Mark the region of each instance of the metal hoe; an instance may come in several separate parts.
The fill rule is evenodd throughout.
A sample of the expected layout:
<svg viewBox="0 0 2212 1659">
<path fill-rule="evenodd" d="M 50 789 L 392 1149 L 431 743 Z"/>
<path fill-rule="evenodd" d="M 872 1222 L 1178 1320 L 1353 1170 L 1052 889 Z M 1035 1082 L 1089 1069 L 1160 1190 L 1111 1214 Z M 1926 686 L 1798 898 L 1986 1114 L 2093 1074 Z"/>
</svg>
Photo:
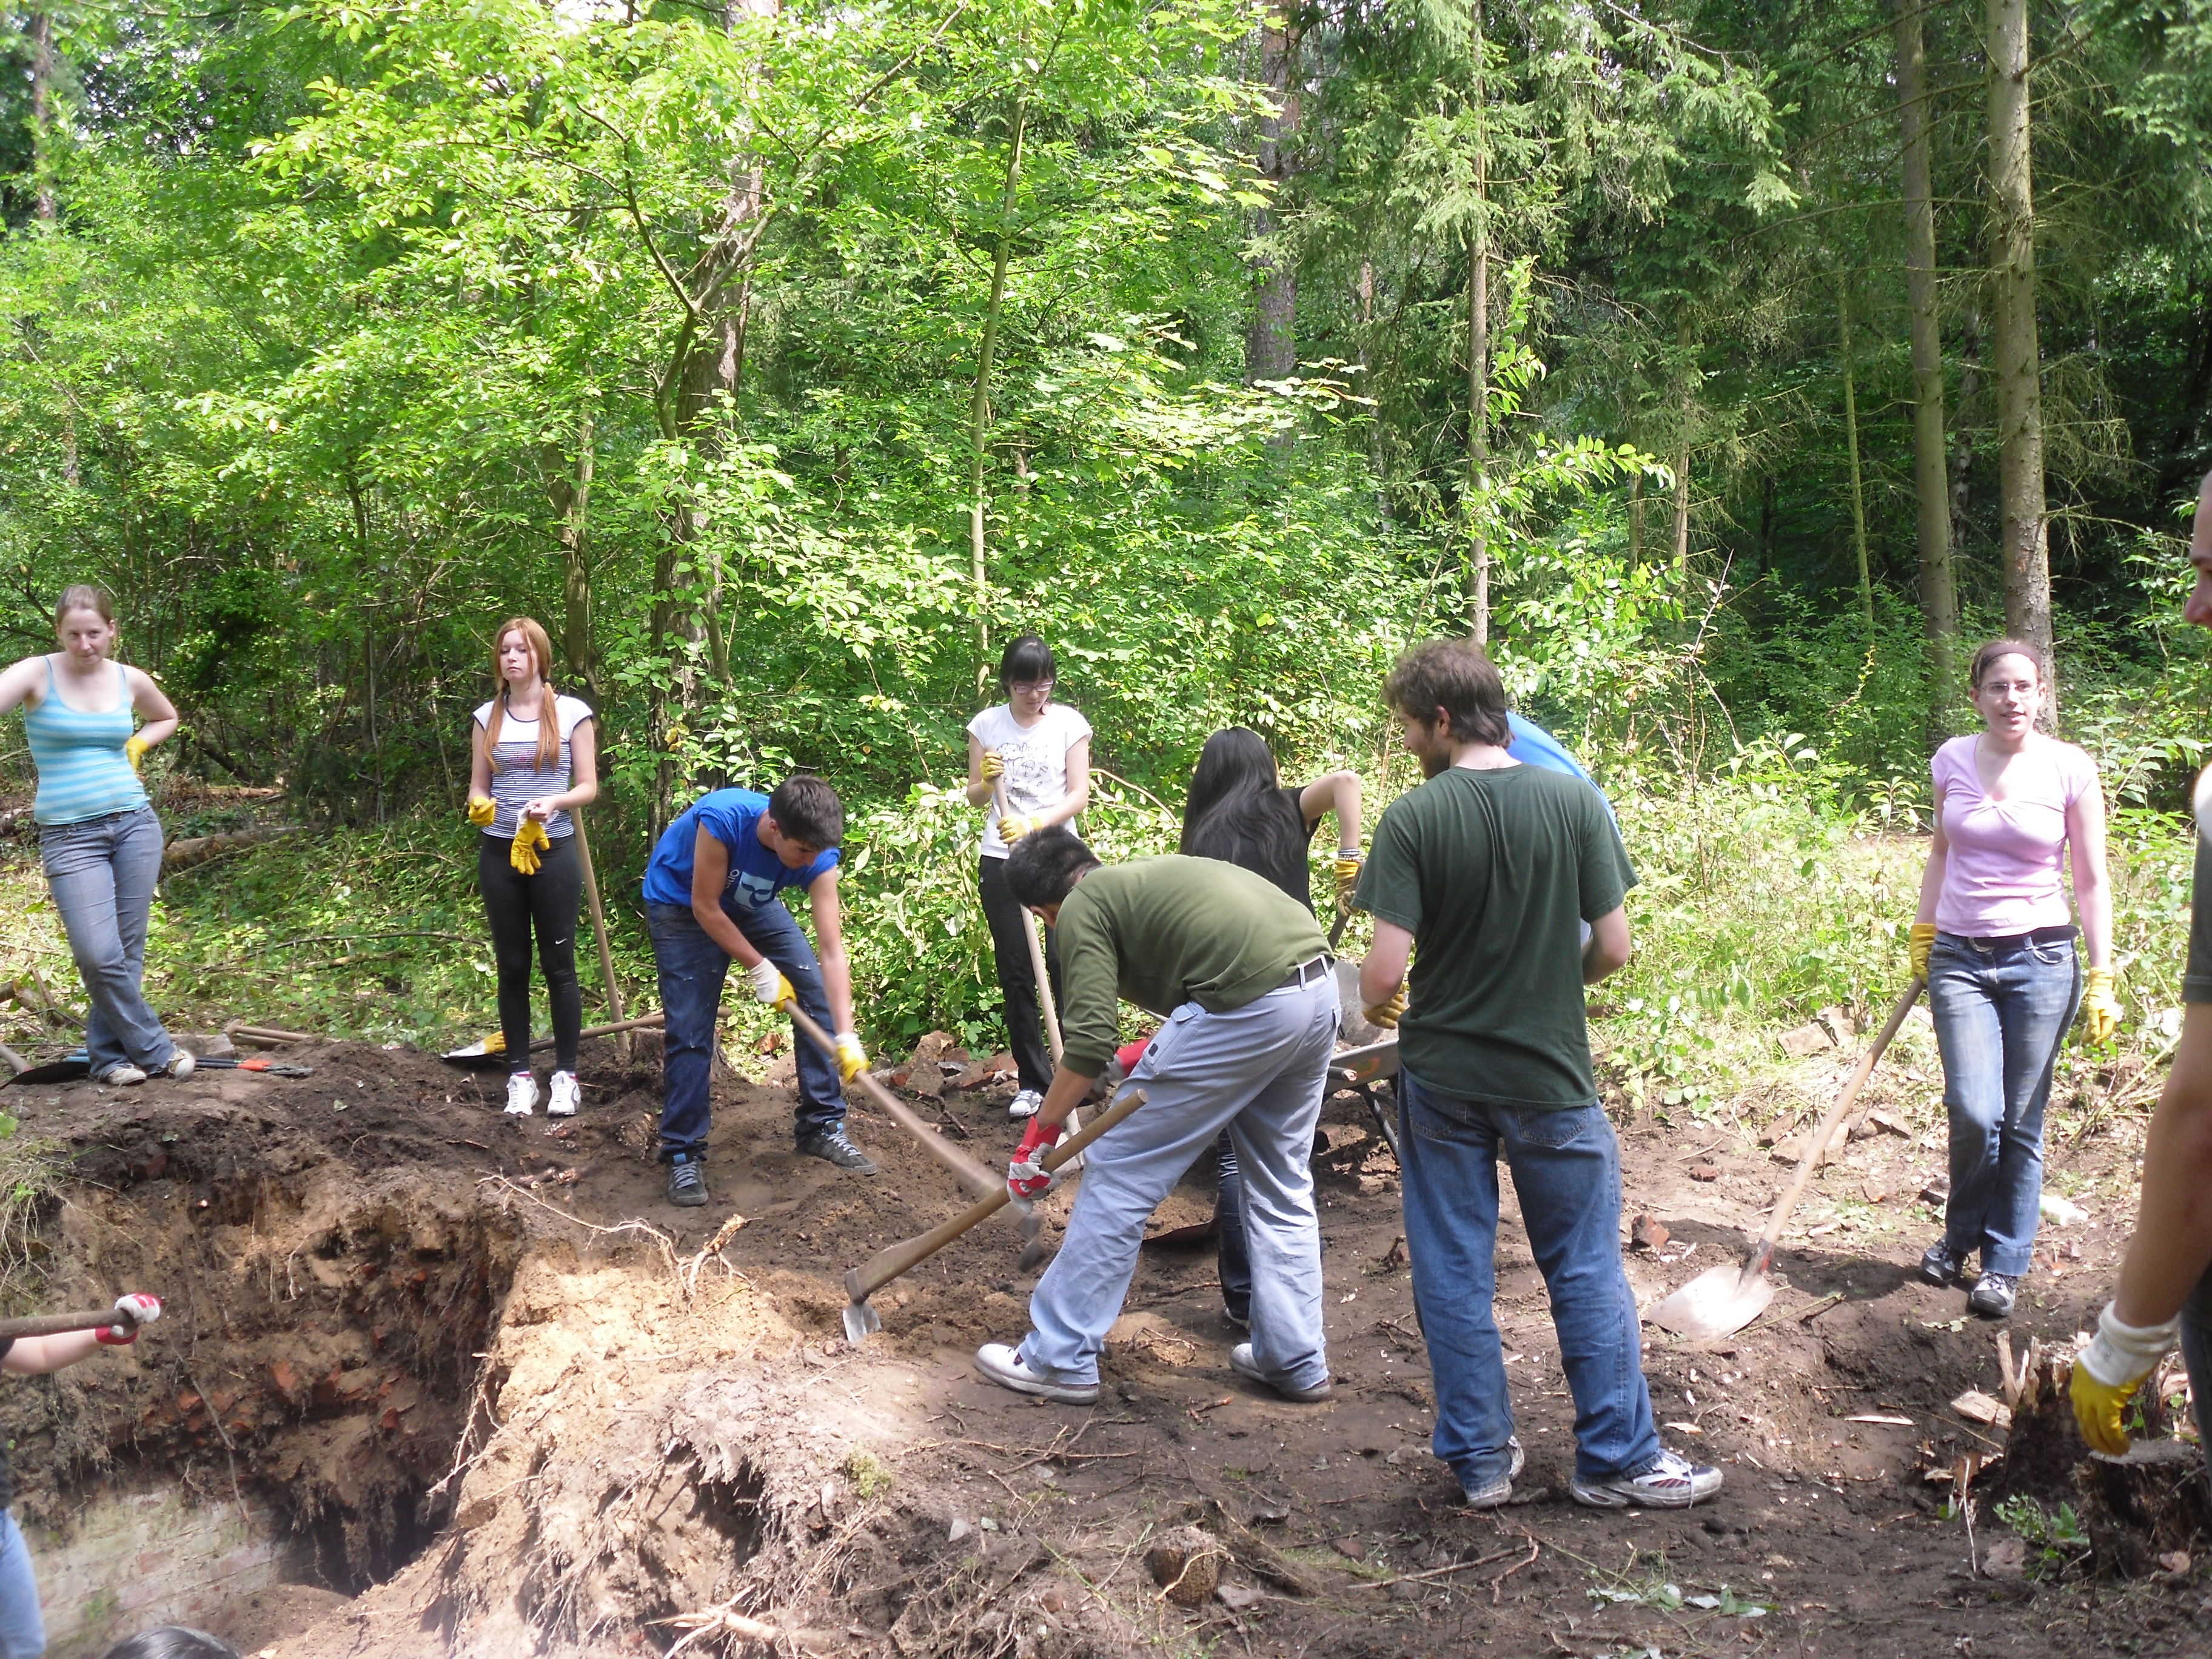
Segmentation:
<svg viewBox="0 0 2212 1659">
<path fill-rule="evenodd" d="M 843 1311 L 843 1326 L 849 1342 L 857 1346 L 882 1328 L 880 1317 L 867 1300 L 878 1288 L 908 1272 L 1015 1199 L 1002 1180 L 991 1195 L 922 1235 L 885 1249 L 866 1264 L 849 1270 L 845 1279 L 849 1301 Z M 1041 1163 L 1048 1170 L 1057 1171 L 1137 1109 L 1146 1097 L 1141 1089 L 1127 1091 L 1084 1128 L 1045 1154 Z"/>
<path fill-rule="evenodd" d="M 1837 1126 L 1842 1121 L 1922 992 L 1924 981 L 1916 975 L 1893 1006 L 1886 1024 L 1808 1142 L 1792 1180 L 1774 1206 L 1761 1237 L 1741 1267 L 1723 1264 L 1707 1270 L 1656 1304 L 1644 1316 L 1651 1322 L 1685 1337 L 1700 1339 L 1724 1336 L 1743 1328 L 1768 1308 L 1775 1293 L 1768 1275 L 1779 1239 Z"/>
</svg>

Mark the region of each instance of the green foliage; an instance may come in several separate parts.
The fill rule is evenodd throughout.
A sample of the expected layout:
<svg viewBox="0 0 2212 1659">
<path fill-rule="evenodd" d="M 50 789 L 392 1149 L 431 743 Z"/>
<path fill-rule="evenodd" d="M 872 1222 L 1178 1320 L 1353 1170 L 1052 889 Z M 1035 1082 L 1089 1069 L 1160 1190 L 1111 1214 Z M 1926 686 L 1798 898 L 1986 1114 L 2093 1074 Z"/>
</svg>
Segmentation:
<svg viewBox="0 0 2212 1659">
<path fill-rule="evenodd" d="M 2055 1578 L 2087 1564 L 2091 1552 L 2092 1541 L 2069 1504 L 2061 1503 L 2055 1510 L 2047 1510 L 2037 1499 L 2021 1493 L 2002 1501 L 1996 1506 L 1995 1515 L 2026 1542 L 2030 1551 L 2026 1565 L 2030 1577 Z"/>
</svg>

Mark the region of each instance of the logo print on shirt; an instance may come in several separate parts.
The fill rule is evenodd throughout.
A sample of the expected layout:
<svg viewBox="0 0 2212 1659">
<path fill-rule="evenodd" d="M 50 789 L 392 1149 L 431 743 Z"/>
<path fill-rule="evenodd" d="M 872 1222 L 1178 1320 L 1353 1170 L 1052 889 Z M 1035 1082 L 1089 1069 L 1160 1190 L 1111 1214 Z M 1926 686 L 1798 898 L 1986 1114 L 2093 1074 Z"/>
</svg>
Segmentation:
<svg viewBox="0 0 2212 1659">
<path fill-rule="evenodd" d="M 774 899 L 776 890 L 774 879 L 746 871 L 739 871 L 733 873 L 732 885 L 747 908 L 756 910 L 764 907 Z"/>
</svg>

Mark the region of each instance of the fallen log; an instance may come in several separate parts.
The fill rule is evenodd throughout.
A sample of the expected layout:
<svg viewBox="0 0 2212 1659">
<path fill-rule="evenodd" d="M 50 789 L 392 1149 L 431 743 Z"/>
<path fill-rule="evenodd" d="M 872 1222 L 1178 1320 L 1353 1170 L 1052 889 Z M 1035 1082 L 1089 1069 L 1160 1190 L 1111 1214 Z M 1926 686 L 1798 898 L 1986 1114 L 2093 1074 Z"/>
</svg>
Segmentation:
<svg viewBox="0 0 2212 1659">
<path fill-rule="evenodd" d="M 169 844 L 163 853 L 162 871 L 164 877 L 246 848 L 301 833 L 301 826 L 289 825 L 258 828 L 189 838 Z"/>
</svg>

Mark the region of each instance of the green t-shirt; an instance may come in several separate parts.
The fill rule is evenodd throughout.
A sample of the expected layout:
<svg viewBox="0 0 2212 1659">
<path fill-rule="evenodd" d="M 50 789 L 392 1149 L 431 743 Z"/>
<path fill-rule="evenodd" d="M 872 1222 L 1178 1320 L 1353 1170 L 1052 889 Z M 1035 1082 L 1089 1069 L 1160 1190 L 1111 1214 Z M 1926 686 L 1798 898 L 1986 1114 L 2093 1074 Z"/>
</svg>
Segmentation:
<svg viewBox="0 0 2212 1659">
<path fill-rule="evenodd" d="M 1448 1094 L 1556 1109 L 1588 1105 L 1596 1096 L 1586 1024 L 1579 926 L 1617 909 L 1636 878 L 1601 795 L 1583 780 L 1522 763 L 1492 771 L 1453 768 L 1394 802 L 1379 822 L 1355 901 L 1360 908 L 1416 935 L 1407 1011 L 1400 1024 L 1401 1063 L 1424 1082 Z"/>
<path fill-rule="evenodd" d="M 1164 1017 L 1188 1001 L 1213 1012 L 1234 1012 L 1279 987 L 1291 969 L 1323 953 L 1327 942 L 1312 913 L 1262 876 L 1222 861 L 1176 854 L 1094 868 L 1082 878 L 1060 909 L 1056 929 L 1065 992 L 1062 1020 L 1065 1064 L 1079 1074 L 1097 1076 L 1118 1044 L 1118 998 Z"/>
</svg>

